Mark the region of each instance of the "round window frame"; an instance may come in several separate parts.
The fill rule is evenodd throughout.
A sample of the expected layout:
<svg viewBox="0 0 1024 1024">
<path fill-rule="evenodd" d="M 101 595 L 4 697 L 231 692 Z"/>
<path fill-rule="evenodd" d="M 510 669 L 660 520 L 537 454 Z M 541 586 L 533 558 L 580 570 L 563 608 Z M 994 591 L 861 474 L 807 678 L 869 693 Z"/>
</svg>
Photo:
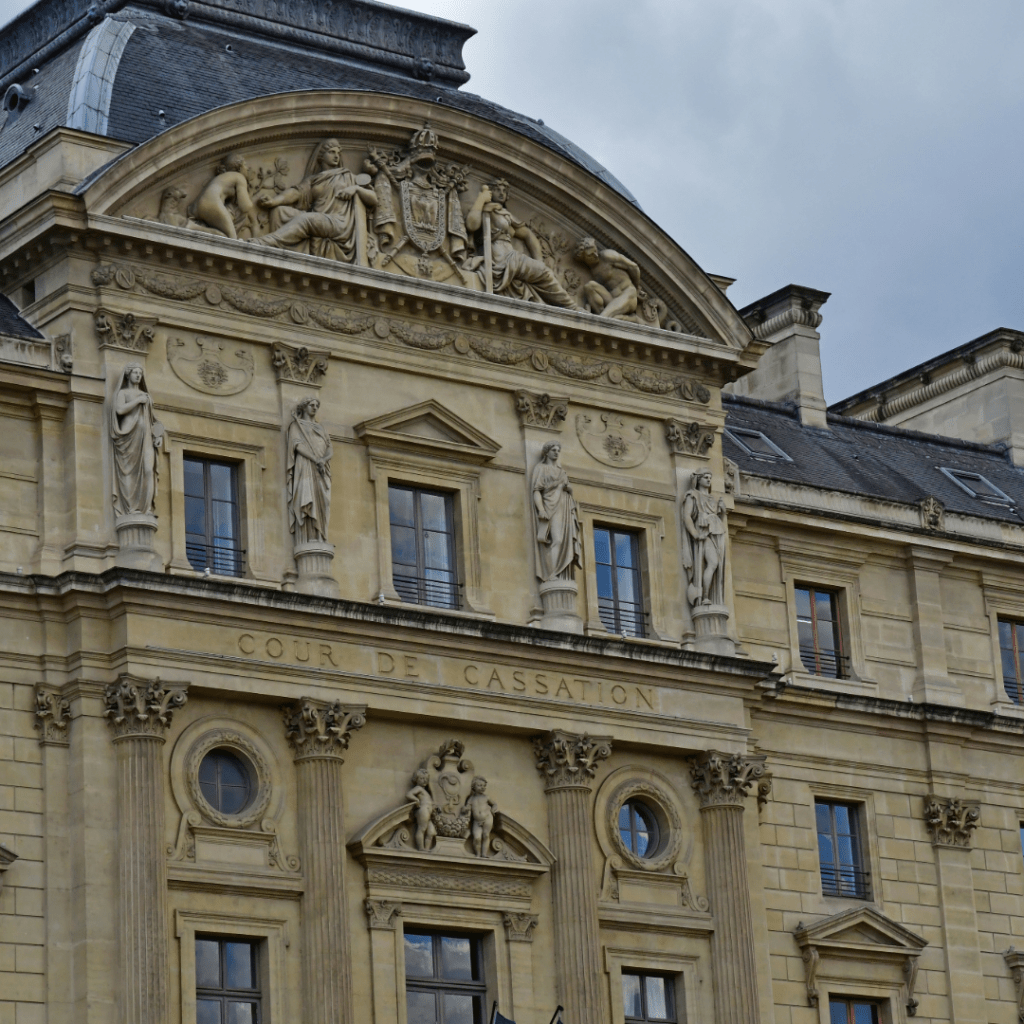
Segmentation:
<svg viewBox="0 0 1024 1024">
<path fill-rule="evenodd" d="M 672 871 L 680 855 L 682 843 L 682 822 L 669 796 L 651 782 L 639 779 L 624 782 L 614 790 L 607 803 L 609 837 L 615 852 L 625 864 L 636 869 L 654 872 Z M 653 816 L 658 829 L 658 843 L 654 852 L 648 855 L 640 856 L 633 852 L 621 838 L 618 821 L 622 807 L 631 800 L 641 803 Z"/>
<path fill-rule="evenodd" d="M 254 745 L 240 734 L 228 731 L 216 731 L 204 735 L 192 745 L 186 758 L 185 767 L 186 782 L 189 796 L 193 804 L 202 815 L 214 824 L 226 827 L 249 827 L 265 818 L 271 797 L 271 774 L 269 765 Z M 199 769 L 206 756 L 217 749 L 223 749 L 235 755 L 251 773 L 252 795 L 249 804 L 236 814 L 226 814 L 213 807 L 202 792 L 199 780 Z"/>
<path fill-rule="evenodd" d="M 633 851 L 622 835 L 623 826 L 618 821 L 617 830 L 619 840 L 637 859 L 647 861 L 656 858 L 661 851 L 663 843 L 663 832 L 657 811 L 651 805 L 648 799 L 638 796 L 629 796 L 619 804 L 618 817 L 627 806 L 642 808 L 642 812 L 638 810 L 634 812 L 643 820 L 645 815 L 650 816 L 651 822 L 644 820 L 648 835 L 648 850 L 643 854 Z M 634 831 L 631 827 L 630 834 Z"/>
</svg>

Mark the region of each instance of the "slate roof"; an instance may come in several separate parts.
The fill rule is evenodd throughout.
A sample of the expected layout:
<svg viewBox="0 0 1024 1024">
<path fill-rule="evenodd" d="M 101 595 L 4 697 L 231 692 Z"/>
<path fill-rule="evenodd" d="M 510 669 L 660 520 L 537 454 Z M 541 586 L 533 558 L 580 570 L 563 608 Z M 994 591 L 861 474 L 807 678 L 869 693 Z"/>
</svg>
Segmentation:
<svg viewBox="0 0 1024 1024">
<path fill-rule="evenodd" d="M 0 293 L 0 335 L 36 339 L 45 337 L 22 318 L 16 306 L 4 295 Z"/>
<path fill-rule="evenodd" d="M 744 451 L 726 434 L 722 451 L 746 474 L 815 487 L 910 504 L 932 495 L 944 504 L 947 511 L 1020 524 L 1024 518 L 1016 509 L 1024 507 L 1024 470 L 1013 465 L 1002 448 L 928 434 L 828 414 L 829 431 L 802 425 L 794 406 L 723 394 L 727 430 L 734 427 L 762 432 L 793 461 L 759 459 Z M 939 467 L 980 474 L 1014 500 L 1013 507 L 975 499 L 941 471 Z"/>
<path fill-rule="evenodd" d="M 502 125 L 554 151 L 592 173 L 637 206 L 635 198 L 609 171 L 568 139 L 536 120 L 449 85 L 433 83 L 319 49 L 312 42 L 303 46 L 240 28 L 226 28 L 193 19 L 184 21 L 130 5 L 111 17 L 116 21 L 129 20 L 136 26 L 120 58 L 112 87 L 106 136 L 138 145 L 177 124 L 218 107 L 258 97 L 287 92 L 324 89 L 369 91 L 437 102 Z M 0 167 L 52 128 L 67 124 L 71 84 L 82 43 L 80 39 L 45 63 L 24 84 L 32 87 L 35 97 L 14 123 L 0 127 Z"/>
</svg>

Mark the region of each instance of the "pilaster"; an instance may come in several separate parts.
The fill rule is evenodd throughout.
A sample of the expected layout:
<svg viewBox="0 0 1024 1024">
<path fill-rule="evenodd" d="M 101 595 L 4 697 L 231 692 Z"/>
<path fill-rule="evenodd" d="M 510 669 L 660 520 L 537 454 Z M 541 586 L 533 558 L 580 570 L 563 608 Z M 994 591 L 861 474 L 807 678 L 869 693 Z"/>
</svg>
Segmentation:
<svg viewBox="0 0 1024 1024">
<path fill-rule="evenodd" d="M 297 776 L 300 854 L 305 880 L 302 904 L 304 1006 L 306 1024 L 348 1024 L 353 1018 L 352 994 L 345 880 L 345 842 L 342 755 L 349 745 L 351 734 L 365 724 L 365 706 L 356 707 L 304 698 L 283 710 L 286 734 L 293 751 Z"/>
<path fill-rule="evenodd" d="M 946 656 L 940 574 L 952 557 L 930 550 L 911 547 L 908 553 L 908 569 L 910 576 L 914 635 L 918 672 L 913 691 L 914 701 L 959 706 L 964 705 L 964 694 L 949 677 Z"/>
<path fill-rule="evenodd" d="M 183 706 L 187 699 L 184 685 L 141 680 L 125 675 L 105 690 L 105 716 L 112 731 L 117 756 L 118 842 L 120 913 L 121 1024 L 166 1024 L 168 1017 L 168 928 L 166 914 L 166 857 L 164 849 L 164 783 L 161 751 L 174 709 Z"/>
<path fill-rule="evenodd" d="M 704 847 L 707 893 L 715 925 L 711 940 L 711 955 L 717 1020 L 732 1024 L 757 1024 L 760 1018 L 757 985 L 757 968 L 750 898 L 743 816 L 745 799 L 750 788 L 758 782 L 758 799 L 765 797 L 770 789 L 770 777 L 766 776 L 764 755 L 742 755 L 709 751 L 691 760 L 692 785 L 699 799 L 704 835 Z"/>
<path fill-rule="evenodd" d="M 559 1000 L 565 1008 L 567 1021 L 582 1024 L 606 1019 L 603 1000 L 596 882 L 592 848 L 591 787 L 598 763 L 611 755 L 611 738 L 582 736 L 557 730 L 534 740 L 536 764 L 544 779 L 547 798 L 551 847 L 556 859 L 552 872 L 552 891 L 554 919 L 556 984 Z"/>
</svg>

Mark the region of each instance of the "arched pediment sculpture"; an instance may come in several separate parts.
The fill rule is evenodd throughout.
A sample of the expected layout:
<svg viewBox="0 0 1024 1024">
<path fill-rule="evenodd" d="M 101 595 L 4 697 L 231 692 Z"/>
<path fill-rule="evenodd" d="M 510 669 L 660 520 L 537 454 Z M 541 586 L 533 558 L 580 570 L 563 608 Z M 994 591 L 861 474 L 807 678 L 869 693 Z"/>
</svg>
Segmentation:
<svg viewBox="0 0 1024 1024">
<path fill-rule="evenodd" d="M 595 317 L 684 335 L 707 347 L 742 352 L 755 343 L 746 325 L 719 288 L 673 240 L 615 189 L 558 153 L 492 122 L 443 106 L 367 92 L 309 92 L 275 95 L 219 108 L 176 126 L 118 158 L 91 182 L 83 197 L 90 217 L 133 218 L 167 238 L 189 231 L 211 244 L 229 243 L 236 254 L 243 245 L 257 254 L 293 252 L 393 275 L 534 302 Z"/>
</svg>

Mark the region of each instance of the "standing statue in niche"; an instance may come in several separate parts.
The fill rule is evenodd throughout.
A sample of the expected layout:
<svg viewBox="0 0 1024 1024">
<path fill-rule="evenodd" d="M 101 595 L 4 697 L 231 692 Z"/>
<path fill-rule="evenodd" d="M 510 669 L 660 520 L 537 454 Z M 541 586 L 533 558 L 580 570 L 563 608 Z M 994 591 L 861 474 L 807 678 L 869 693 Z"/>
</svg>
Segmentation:
<svg viewBox="0 0 1024 1024">
<path fill-rule="evenodd" d="M 432 820 L 435 804 L 429 789 L 430 776 L 426 768 L 420 768 L 413 774 L 413 786 L 407 794 L 407 799 L 414 801 L 417 805 L 413 812 L 415 826 L 414 843 L 417 850 L 424 851 L 432 848 L 436 837 L 436 828 Z"/>
<path fill-rule="evenodd" d="M 270 210 L 270 233 L 250 240 L 259 245 L 307 252 L 312 255 L 349 263 L 358 262 L 362 212 L 358 204 L 371 208 L 376 206 L 377 198 L 365 175 L 357 177 L 342 164 L 342 146 L 336 138 L 323 140 L 316 148 L 307 167 L 306 176 L 298 185 L 273 196 L 263 194 L 256 200 L 259 207 Z"/>
<path fill-rule="evenodd" d="M 575 258 L 590 269 L 593 279 L 585 283 L 584 292 L 588 312 L 611 318 L 624 319 L 635 319 L 640 286 L 640 268 L 634 261 L 612 249 L 600 250 L 593 237 L 586 237 L 579 242 L 574 251 Z"/>
<path fill-rule="evenodd" d="M 472 781 L 470 795 L 465 799 L 464 812 L 470 817 L 470 838 L 474 854 L 478 857 L 486 857 L 490 847 L 490 840 L 494 825 L 494 815 L 497 811 L 497 805 L 486 793 L 487 779 L 477 775 Z"/>
<path fill-rule="evenodd" d="M 289 524 L 296 544 L 314 542 L 326 543 L 330 511 L 331 489 L 330 462 L 333 456 L 333 448 L 327 431 L 315 420 L 320 404 L 318 398 L 306 398 L 296 406 L 286 436 L 286 475 Z"/>
<path fill-rule="evenodd" d="M 499 180 L 482 187 L 466 217 L 466 224 L 470 231 L 483 231 L 483 257 L 476 257 L 466 263 L 468 269 L 490 274 L 490 283 L 495 294 L 567 308 L 578 309 L 573 300 L 558 281 L 554 273 L 544 262 L 540 242 L 532 230 L 510 213 L 506 207 L 509 188 L 507 181 Z M 522 241 L 530 255 L 520 252 L 514 245 L 514 238 Z"/>
<path fill-rule="evenodd" d="M 682 521 L 686 535 L 683 547 L 683 559 L 688 578 L 687 597 L 691 607 L 724 606 L 724 578 L 726 547 L 725 500 L 720 497 L 716 498 L 711 494 L 712 476 L 709 470 L 695 474 L 682 505 Z"/>
<path fill-rule="evenodd" d="M 149 514 L 153 512 L 157 486 L 157 471 L 156 450 L 162 446 L 163 428 L 154 417 L 152 400 L 146 388 L 143 368 L 139 363 L 130 362 L 125 365 L 110 408 L 110 432 L 113 443 L 113 504 L 116 515 Z"/>
<path fill-rule="evenodd" d="M 531 479 L 531 487 L 536 525 L 536 573 L 542 582 L 560 579 L 572 581 L 575 567 L 582 567 L 581 528 L 577 507 L 566 472 L 558 463 L 561 447 L 559 442 L 548 442 L 542 449 L 540 461 L 535 467 Z"/>
</svg>

